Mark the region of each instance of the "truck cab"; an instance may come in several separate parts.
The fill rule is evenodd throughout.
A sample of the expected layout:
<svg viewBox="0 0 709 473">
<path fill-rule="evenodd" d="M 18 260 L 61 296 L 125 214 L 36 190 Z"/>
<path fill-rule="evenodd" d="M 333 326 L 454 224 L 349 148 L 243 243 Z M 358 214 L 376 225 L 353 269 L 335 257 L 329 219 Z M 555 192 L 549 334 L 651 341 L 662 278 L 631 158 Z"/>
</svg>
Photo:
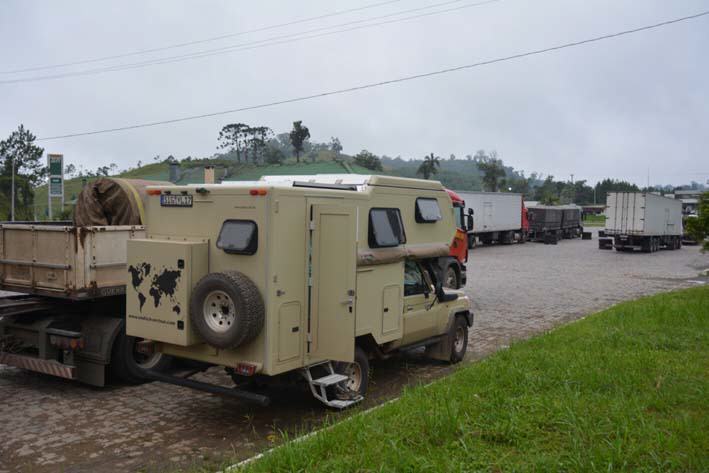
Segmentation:
<svg viewBox="0 0 709 473">
<path fill-rule="evenodd" d="M 451 288 L 458 289 L 466 285 L 467 281 L 467 270 L 466 265 L 468 258 L 469 245 L 468 240 L 467 220 L 471 218 L 466 215 L 465 206 L 465 201 L 455 192 L 449 189 L 446 189 L 452 203 L 455 220 L 456 231 L 450 247 L 449 257 L 443 261 L 441 266 L 445 268 L 445 286 Z"/>
</svg>

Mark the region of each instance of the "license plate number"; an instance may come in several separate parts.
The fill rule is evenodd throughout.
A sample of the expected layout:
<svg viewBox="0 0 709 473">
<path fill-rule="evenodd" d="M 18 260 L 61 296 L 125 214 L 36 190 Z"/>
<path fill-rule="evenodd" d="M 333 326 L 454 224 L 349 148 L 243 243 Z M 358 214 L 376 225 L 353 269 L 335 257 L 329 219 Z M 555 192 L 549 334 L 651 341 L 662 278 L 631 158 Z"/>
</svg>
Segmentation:
<svg viewBox="0 0 709 473">
<path fill-rule="evenodd" d="M 193 195 L 179 195 L 163 194 L 160 196 L 161 202 L 161 206 L 170 207 L 193 207 Z"/>
</svg>

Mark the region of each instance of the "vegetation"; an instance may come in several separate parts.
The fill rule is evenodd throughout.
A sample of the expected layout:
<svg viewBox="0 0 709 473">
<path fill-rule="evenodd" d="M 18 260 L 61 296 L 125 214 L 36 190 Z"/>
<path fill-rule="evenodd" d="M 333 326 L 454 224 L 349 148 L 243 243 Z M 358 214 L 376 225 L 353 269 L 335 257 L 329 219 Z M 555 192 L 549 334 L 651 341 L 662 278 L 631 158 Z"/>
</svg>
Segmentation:
<svg viewBox="0 0 709 473">
<path fill-rule="evenodd" d="M 302 121 L 294 121 L 293 124 L 293 128 L 289 135 L 289 137 L 295 153 L 297 162 L 300 162 L 300 155 L 304 149 L 304 142 L 310 138 L 310 133 L 307 127 L 302 125 Z"/>
<path fill-rule="evenodd" d="M 496 151 L 493 151 L 490 156 L 486 156 L 481 149 L 475 156 L 479 158 L 478 167 L 484 174 L 483 179 L 483 186 L 486 191 L 495 192 L 502 190 L 505 184 L 506 172 L 502 160 L 498 158 Z"/>
<path fill-rule="evenodd" d="M 430 155 L 426 156 L 417 171 L 417 175 L 421 175 L 424 179 L 428 180 L 431 176 L 437 174 L 439 170 L 440 166 L 440 158 L 435 156 L 432 152 Z"/>
<path fill-rule="evenodd" d="M 0 201 L 0 220 L 9 220 L 11 216 L 12 186 L 13 168 L 14 175 L 15 218 L 19 220 L 31 220 L 33 211 L 32 206 L 34 199 L 34 189 L 45 178 L 46 170 L 42 160 L 44 149 L 34 144 L 36 137 L 20 123 L 17 130 L 12 132 L 8 138 L 0 142 Z"/>
<path fill-rule="evenodd" d="M 690 236 L 696 241 L 702 243 L 702 251 L 709 251 L 709 241 L 706 240 L 709 238 L 709 192 L 705 192 L 700 196 L 697 209 L 697 218 L 691 217 L 686 219 L 686 229 Z"/>
<path fill-rule="evenodd" d="M 367 169 L 375 171 L 383 171 L 382 163 L 379 157 L 370 152 L 366 150 L 362 150 L 361 152 L 354 156 L 353 161 L 357 164 Z"/>
<path fill-rule="evenodd" d="M 241 162 L 243 157 L 244 162 L 248 162 L 249 153 L 251 153 L 251 158 L 254 163 L 264 162 L 267 159 L 275 159 L 273 153 L 269 153 L 267 158 L 265 154 L 267 144 L 273 137 L 273 133 L 271 129 L 265 126 L 258 126 L 254 127 L 241 123 L 225 125 L 220 132 L 218 138 L 219 144 L 218 148 L 223 149 L 236 153 L 237 162 Z"/>
<path fill-rule="evenodd" d="M 178 159 L 170 153 L 165 159 L 159 155 L 153 157 L 148 164 L 139 159 L 136 166 L 121 170 L 115 163 L 99 166 L 94 171 L 69 162 L 65 163 L 65 199 L 68 210 L 86 182 L 100 176 L 115 176 L 153 180 L 170 180 L 169 165 L 178 165 L 177 184 L 201 182 L 203 175 L 202 166 L 209 164 L 217 167 L 217 179 L 224 180 L 257 179 L 266 174 L 308 174 L 332 172 L 376 173 L 413 178 L 435 178 L 451 189 L 466 191 L 486 190 L 521 193 L 526 200 L 535 200 L 550 203 L 604 204 L 607 191 L 635 191 L 642 190 L 628 182 L 604 179 L 591 188 L 585 181 L 556 181 L 553 176 L 543 176 L 534 172 L 528 175 L 505 164 L 496 151 L 479 150 L 473 155 L 466 155 L 464 159 L 458 159 L 452 154 L 445 160 L 431 153 L 422 159 L 408 159 L 379 156 L 365 149 L 353 157 L 342 153 L 343 145 L 338 137 L 331 137 L 328 143 L 310 142 L 310 130 L 299 121 L 295 121 L 291 132 L 275 134 L 269 127 L 238 123 L 226 124 L 219 132 L 217 143 L 218 153 L 206 158 L 183 157 Z M 24 163 L 16 177 L 17 219 L 44 218 L 47 214 L 45 179 L 46 175 L 41 157 L 43 150 L 37 146 L 22 148 L 34 140 L 34 136 L 20 125 L 19 129 L 3 142 L 7 151 L 0 150 L 0 219 L 9 217 L 11 165 L 10 153 L 15 152 Z M 53 216 L 68 215 L 67 209 L 61 209 L 58 199 L 53 205 Z M 672 187 L 642 189 L 672 192 Z M 702 188 L 701 184 L 692 182 L 692 189 Z M 309 158 L 301 162 L 301 156 Z"/>
<path fill-rule="evenodd" d="M 466 365 L 450 376 L 427 386 L 408 389 L 398 401 L 350 418 L 300 442 L 286 444 L 244 468 L 250 471 L 709 471 L 709 322 L 709 287 L 699 287 L 624 303 L 552 332 L 521 343 L 475 364 Z"/>
<path fill-rule="evenodd" d="M 584 215 L 583 222 L 583 226 L 605 226 L 605 216 L 602 214 L 597 215 L 593 214 Z"/>
</svg>

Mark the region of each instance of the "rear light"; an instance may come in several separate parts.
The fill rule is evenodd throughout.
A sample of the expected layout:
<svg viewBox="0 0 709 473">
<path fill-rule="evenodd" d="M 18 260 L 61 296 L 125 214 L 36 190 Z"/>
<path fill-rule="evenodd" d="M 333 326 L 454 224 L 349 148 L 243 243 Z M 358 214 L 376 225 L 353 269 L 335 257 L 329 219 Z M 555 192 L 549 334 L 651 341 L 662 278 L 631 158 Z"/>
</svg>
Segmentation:
<svg viewBox="0 0 709 473">
<path fill-rule="evenodd" d="M 143 340 L 135 342 L 135 351 L 141 354 L 146 355 L 151 355 L 155 353 L 155 343 L 150 340 Z"/>
<path fill-rule="evenodd" d="M 156 196 L 161 194 L 161 191 L 157 189 L 149 189 L 146 191 L 148 195 L 152 196 Z"/>
<path fill-rule="evenodd" d="M 57 335 L 50 335 L 50 344 L 55 347 L 63 350 L 67 350 L 74 351 L 83 349 L 85 346 L 85 342 L 83 338 L 79 338 L 69 337 Z"/>
<path fill-rule="evenodd" d="M 256 370 L 256 366 L 251 364 L 245 363 L 239 363 L 236 367 L 236 373 L 243 376 L 250 376 L 254 375 Z"/>
<path fill-rule="evenodd" d="M 265 189 L 252 189 L 248 192 L 253 196 L 263 196 L 267 195 L 267 190 Z"/>
</svg>

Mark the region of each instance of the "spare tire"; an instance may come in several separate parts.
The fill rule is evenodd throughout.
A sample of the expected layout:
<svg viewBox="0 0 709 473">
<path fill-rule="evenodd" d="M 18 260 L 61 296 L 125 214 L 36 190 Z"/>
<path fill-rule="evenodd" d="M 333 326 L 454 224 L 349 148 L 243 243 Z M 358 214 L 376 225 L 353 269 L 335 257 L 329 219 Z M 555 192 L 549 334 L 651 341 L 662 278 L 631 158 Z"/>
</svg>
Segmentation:
<svg viewBox="0 0 709 473">
<path fill-rule="evenodd" d="M 258 336 L 264 326 L 265 312 L 262 298 L 254 283 L 242 273 L 235 271 L 212 273 L 205 276 L 199 281 L 193 289 L 190 306 L 190 315 L 193 326 L 197 332 L 208 344 L 218 348 L 235 348 L 252 340 Z"/>
</svg>

